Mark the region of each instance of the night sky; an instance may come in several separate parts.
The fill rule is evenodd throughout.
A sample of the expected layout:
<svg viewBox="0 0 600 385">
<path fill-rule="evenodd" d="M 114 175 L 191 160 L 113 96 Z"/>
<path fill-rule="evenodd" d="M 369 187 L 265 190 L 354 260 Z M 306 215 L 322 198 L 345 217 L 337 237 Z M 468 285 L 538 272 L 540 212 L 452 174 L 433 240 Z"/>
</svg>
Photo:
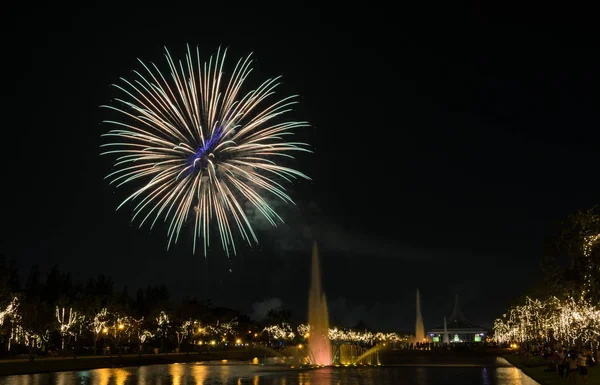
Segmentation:
<svg viewBox="0 0 600 385">
<path fill-rule="evenodd" d="M 488 327 L 505 306 L 539 279 L 544 237 L 572 212 L 599 204 L 599 64 L 594 55 L 599 43 L 583 32 L 493 23 L 479 10 L 461 8 L 440 25 L 426 14 L 372 9 L 318 10 L 298 6 L 288 10 L 184 8 L 175 10 L 118 8 L 8 10 L 9 33 L 4 44 L 4 86 L 2 216 L 4 228 L 0 253 L 16 258 L 24 276 L 33 263 L 47 270 L 55 263 L 81 281 L 100 274 L 112 275 L 119 289 L 126 283 L 130 290 L 165 282 L 173 298 L 196 297 L 252 313 L 254 303 L 283 303 L 299 321 L 305 318 L 312 240 L 319 241 L 324 282 L 333 322 L 352 327 L 359 319 L 380 330 L 413 330 L 416 288 L 420 288 L 425 328 L 436 327 L 451 312 L 455 294 L 459 294 L 463 311 L 470 320 Z M 286 223 L 275 230 L 258 222 L 260 248 L 243 248 L 229 261 L 217 247 L 207 257 L 192 255 L 190 229 L 173 249 L 166 251 L 166 230 L 158 225 L 153 231 L 130 224 L 131 206 L 114 211 L 129 189 L 113 189 L 103 178 L 111 170 L 112 158 L 99 156 L 106 111 L 98 108 L 120 95 L 109 85 L 139 69 L 137 57 L 164 67 L 164 45 L 177 57 L 183 56 L 185 44 L 198 45 L 205 59 L 220 46 L 229 47 L 230 62 L 253 51 L 255 59 L 254 81 L 284 75 L 279 95 L 300 94 L 302 98 L 294 117 L 310 121 L 313 127 L 299 131 L 300 138 L 311 143 L 314 154 L 298 157 L 298 167 L 314 181 L 297 183 L 290 191 L 298 206 L 278 208 Z M 418 28 L 398 21 L 423 20 Z"/>
</svg>

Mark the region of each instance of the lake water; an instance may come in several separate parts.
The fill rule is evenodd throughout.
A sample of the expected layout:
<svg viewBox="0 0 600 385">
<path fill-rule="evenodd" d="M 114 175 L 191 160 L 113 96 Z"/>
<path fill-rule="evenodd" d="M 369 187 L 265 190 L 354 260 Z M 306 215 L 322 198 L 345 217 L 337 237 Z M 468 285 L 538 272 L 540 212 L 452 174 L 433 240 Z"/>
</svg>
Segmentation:
<svg viewBox="0 0 600 385">
<path fill-rule="evenodd" d="M 287 369 L 277 366 L 250 365 L 245 363 L 224 365 L 207 363 L 192 363 L 89 370 L 85 371 L 61 372 L 0 377 L 0 385 L 128 385 L 133 384 L 172 385 L 196 384 L 215 385 L 219 384 L 236 385 L 248 384 L 253 385 L 424 385 L 536 385 L 539 384 L 514 367 L 499 357 L 494 363 L 488 365 L 472 364 L 431 364 L 427 366 L 404 365 L 375 367 L 348 367 L 311 369 L 307 370 Z"/>
</svg>

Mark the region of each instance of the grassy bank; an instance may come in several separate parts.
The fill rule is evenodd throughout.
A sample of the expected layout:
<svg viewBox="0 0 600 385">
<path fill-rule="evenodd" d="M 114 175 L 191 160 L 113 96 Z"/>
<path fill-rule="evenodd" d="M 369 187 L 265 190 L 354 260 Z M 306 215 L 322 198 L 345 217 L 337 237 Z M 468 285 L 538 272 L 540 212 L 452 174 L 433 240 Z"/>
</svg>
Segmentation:
<svg viewBox="0 0 600 385">
<path fill-rule="evenodd" d="M 560 377 L 557 372 L 547 372 L 544 370 L 548 368 L 548 361 L 539 357 L 525 359 L 524 357 L 510 354 L 501 356 L 512 364 L 521 369 L 525 373 L 539 383 L 543 385 L 564 385 L 573 384 L 570 381 Z M 600 365 L 596 365 L 596 366 L 589 368 L 589 373 L 587 385 L 600 385 Z M 579 385 L 583 384 L 582 378 L 578 375 L 577 380 L 577 384 Z"/>
<path fill-rule="evenodd" d="M 82 356 L 75 359 L 71 357 L 43 358 L 36 358 L 33 363 L 29 362 L 27 358 L 0 360 L 0 376 L 23 374 L 28 374 L 50 372 L 83 370 L 135 366 L 166 364 L 205 361 L 217 361 L 225 359 L 232 360 L 251 360 L 255 357 L 264 357 L 266 352 L 253 349 L 246 350 L 214 351 L 207 353 L 172 353 L 167 355 L 161 354 L 147 354 L 140 356 L 136 354 L 124 355 L 120 357 L 98 356 Z"/>
</svg>

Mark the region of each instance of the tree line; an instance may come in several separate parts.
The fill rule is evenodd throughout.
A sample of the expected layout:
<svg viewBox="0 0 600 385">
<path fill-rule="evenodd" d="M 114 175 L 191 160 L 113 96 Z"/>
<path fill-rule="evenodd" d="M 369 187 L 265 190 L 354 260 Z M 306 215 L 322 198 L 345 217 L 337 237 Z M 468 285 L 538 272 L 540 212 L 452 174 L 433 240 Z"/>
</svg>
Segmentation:
<svg viewBox="0 0 600 385">
<path fill-rule="evenodd" d="M 600 210 L 598 206 L 590 209 L 577 211 L 559 226 L 556 232 L 547 238 L 542 265 L 544 277 L 534 288 L 506 310 L 495 322 L 493 330 L 497 341 L 508 345 L 517 342 L 521 344 L 546 344 L 568 348 L 579 345 L 587 345 L 596 350 L 600 345 Z"/>
<path fill-rule="evenodd" d="M 32 266 L 24 283 L 20 283 L 18 266 L 15 260 L 0 256 L 0 356 L 12 356 L 25 353 L 30 354 L 31 360 L 37 354 L 95 354 L 104 353 L 108 349 L 118 354 L 124 351 L 151 352 L 157 349 L 164 353 L 178 349 L 191 350 L 200 343 L 230 346 L 241 340 L 258 340 L 264 337 L 262 331 L 267 324 L 276 324 L 289 321 L 291 314 L 288 310 L 271 310 L 265 321 L 260 323 L 253 322 L 248 315 L 229 308 L 214 306 L 208 301 L 201 301 L 195 298 L 173 301 L 165 285 L 150 285 L 144 289 L 138 289 L 132 297 L 126 285 L 122 290 L 116 290 L 113 280 L 108 276 L 100 275 L 83 283 L 75 281 L 70 273 L 61 271 L 56 265 L 43 277 L 37 265 Z"/>
</svg>

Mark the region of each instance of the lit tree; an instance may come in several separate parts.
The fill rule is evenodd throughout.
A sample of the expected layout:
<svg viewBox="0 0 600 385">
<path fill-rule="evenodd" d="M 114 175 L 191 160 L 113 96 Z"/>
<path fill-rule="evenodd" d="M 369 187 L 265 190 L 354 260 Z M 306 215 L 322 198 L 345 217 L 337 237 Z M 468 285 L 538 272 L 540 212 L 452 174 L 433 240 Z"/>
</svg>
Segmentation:
<svg viewBox="0 0 600 385">
<path fill-rule="evenodd" d="M 143 346 L 145 342 L 149 339 L 154 337 L 154 334 L 149 330 L 144 328 L 144 319 L 143 317 L 139 319 L 131 319 L 131 328 L 137 333 L 138 345 L 138 352 L 140 356 L 143 351 Z"/>
<path fill-rule="evenodd" d="M 270 338 L 277 340 L 287 340 L 292 339 L 296 336 L 290 324 L 283 321 L 280 325 L 274 325 L 268 326 L 263 329 L 263 332 L 267 332 Z"/>
<path fill-rule="evenodd" d="M 121 356 L 121 348 L 122 342 L 124 337 L 129 337 L 131 333 L 131 327 L 133 318 L 123 314 L 114 312 L 111 313 L 112 317 L 112 324 L 109 329 L 112 334 L 113 340 L 117 348 L 119 357 Z"/>
<path fill-rule="evenodd" d="M 338 343 L 346 342 L 372 345 L 385 342 L 395 343 L 400 342 L 405 342 L 408 340 L 408 336 L 395 333 L 372 332 L 367 330 L 362 331 L 349 329 L 343 329 L 336 327 L 331 327 L 328 332 L 328 336 L 331 341 Z M 299 335 L 306 339 L 307 339 L 310 333 L 310 325 L 304 324 L 300 324 L 297 328 Z"/>
<path fill-rule="evenodd" d="M 27 347 L 30 353 L 29 357 L 30 361 L 34 360 L 35 351 L 40 348 L 42 344 L 48 340 L 48 329 L 53 322 L 52 308 L 45 303 L 40 301 L 38 297 L 28 299 L 19 305 L 18 319 L 16 318 L 11 336 L 13 340 L 18 341 L 23 340 Z"/>
<path fill-rule="evenodd" d="M 106 307 L 97 312 L 94 316 L 90 324 L 92 330 L 94 334 L 94 354 L 97 354 L 97 342 L 103 330 L 106 328 L 110 318 L 110 314 L 108 312 Z"/>
<path fill-rule="evenodd" d="M 237 333 L 238 323 L 237 318 L 233 318 L 231 321 L 227 322 L 221 322 L 217 321 L 216 329 L 217 328 L 218 329 L 218 333 L 222 336 L 224 342 L 228 338 L 235 338 L 235 337 Z"/>
<path fill-rule="evenodd" d="M 301 325 L 298 325 L 297 330 L 300 335 L 305 338 L 309 335 L 310 329 L 310 325 L 303 324 L 299 324 Z"/>
<path fill-rule="evenodd" d="M 183 322 L 177 327 L 176 332 L 177 339 L 178 345 L 178 352 L 181 352 L 181 345 L 186 338 L 190 332 L 191 327 L 193 324 L 191 320 L 188 320 Z"/>
<path fill-rule="evenodd" d="M 157 334 L 160 335 L 162 342 L 164 353 L 167 354 L 167 345 L 166 345 L 169 332 L 171 330 L 171 326 L 170 317 L 163 311 L 161 311 L 156 319 L 158 328 L 157 329 Z"/>
<path fill-rule="evenodd" d="M 139 349 L 139 353 L 141 356 L 143 349 L 143 345 L 149 338 L 153 338 L 154 334 L 150 331 L 146 329 L 140 329 L 138 332 L 138 336 L 140 344 Z"/>
<path fill-rule="evenodd" d="M 17 313 L 18 306 L 19 302 L 17 297 L 13 297 L 13 299 L 7 304 L 4 307 L 0 306 L 0 326 L 3 326 L 5 319 L 10 317 Z"/>
<path fill-rule="evenodd" d="M 568 296 L 577 297 L 596 303 L 600 303 L 600 206 L 584 211 L 580 211 L 570 217 L 567 223 L 563 225 L 558 235 L 554 240 L 554 247 L 548 248 L 549 260 L 545 264 L 549 271 L 548 284 L 557 288 L 557 296 L 564 298 Z M 556 263 L 556 259 L 568 257 L 570 264 L 565 270 L 559 268 L 560 263 Z"/>
<path fill-rule="evenodd" d="M 219 335 L 219 331 L 216 327 L 209 325 L 203 325 L 199 320 L 195 320 L 192 326 L 192 330 L 189 335 L 193 335 L 195 341 L 202 341 L 203 337 L 207 338 L 217 336 Z"/>
<path fill-rule="evenodd" d="M 8 338 L 7 349 L 10 350 L 11 348 L 11 343 L 14 338 L 14 335 L 20 331 L 19 326 L 19 322 L 21 318 L 18 311 L 19 309 L 19 301 L 18 297 L 14 297 L 10 302 L 4 304 L 0 308 L 0 328 L 5 324 L 10 324 Z"/>
<path fill-rule="evenodd" d="M 593 345 L 594 350 L 598 348 L 600 333 L 600 307 L 584 299 L 569 297 L 564 300 L 553 297 L 543 301 L 527 298 L 525 304 L 512 307 L 502 317 L 494 322 L 493 328 L 495 339 L 498 343 L 507 343 L 516 342 L 520 343 L 535 342 L 556 342 L 569 346 L 580 343 Z"/>
<path fill-rule="evenodd" d="M 75 325 L 77 321 L 77 313 L 70 307 L 67 312 L 65 306 L 60 308 L 56 305 L 56 317 L 58 324 L 58 330 L 61 336 L 61 350 L 65 350 L 65 340 L 71 335 L 76 336 L 75 329 Z"/>
</svg>

